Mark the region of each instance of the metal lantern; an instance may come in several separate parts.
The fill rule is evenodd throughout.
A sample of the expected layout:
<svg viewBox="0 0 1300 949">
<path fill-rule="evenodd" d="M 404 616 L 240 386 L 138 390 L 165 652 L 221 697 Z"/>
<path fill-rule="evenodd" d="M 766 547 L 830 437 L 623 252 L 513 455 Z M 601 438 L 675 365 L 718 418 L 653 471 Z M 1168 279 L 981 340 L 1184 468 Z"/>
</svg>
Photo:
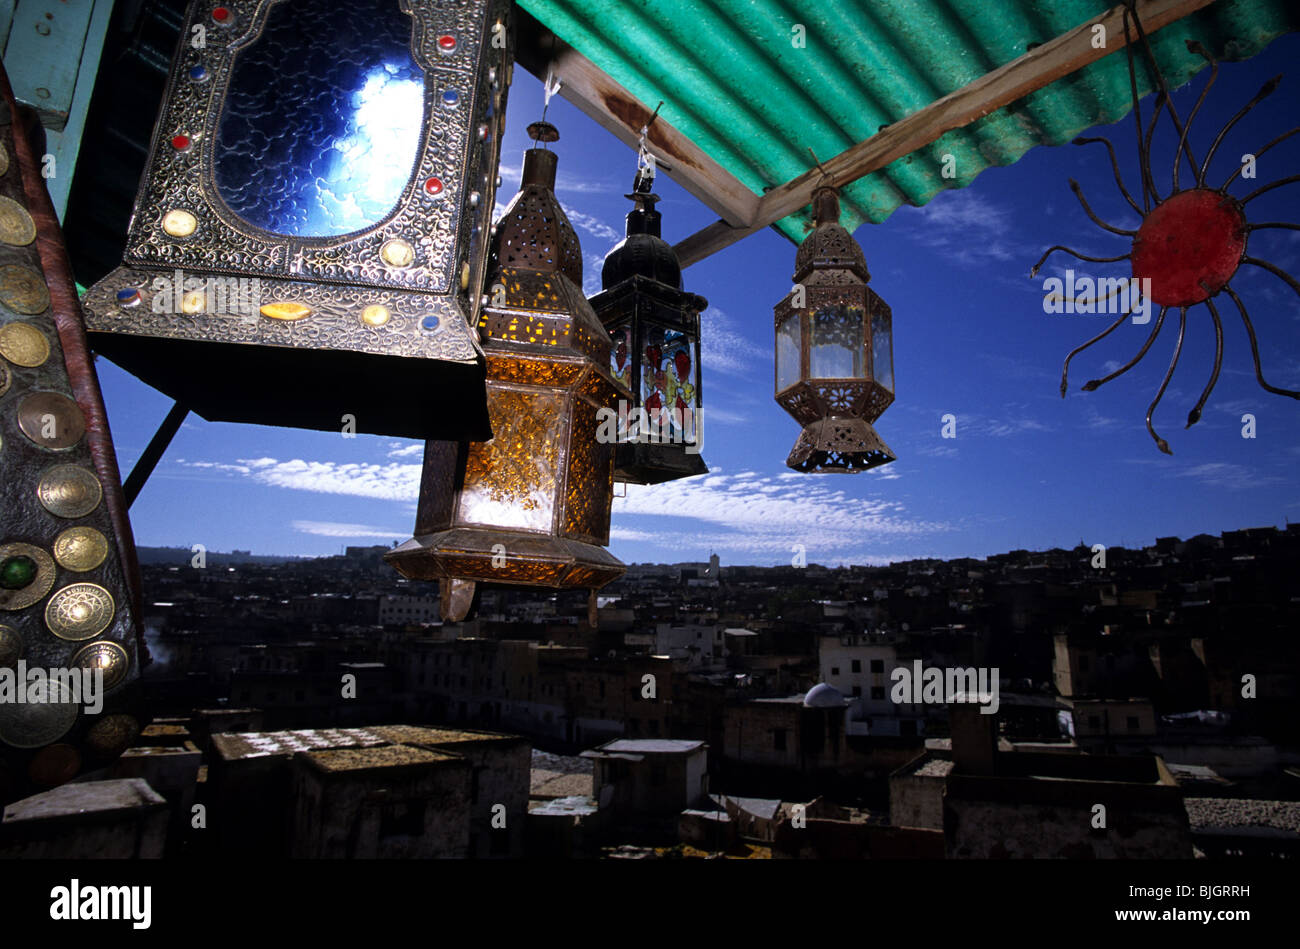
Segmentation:
<svg viewBox="0 0 1300 949">
<path fill-rule="evenodd" d="M 838 194 L 832 187 L 821 187 L 814 194 L 814 229 L 797 250 L 793 289 L 775 308 L 776 354 L 775 400 L 804 427 L 786 463 L 800 472 L 857 472 L 895 461 L 895 455 L 873 429 L 872 424 L 894 400 L 891 310 L 867 284 L 870 279 L 862 249 L 840 222 Z"/>
<path fill-rule="evenodd" d="M 487 358 L 487 400 L 494 435 L 490 441 L 469 443 L 430 441 L 426 447 L 414 538 L 388 553 L 385 559 L 407 578 L 441 581 L 444 619 L 459 620 L 468 615 L 478 583 L 502 583 L 563 589 L 598 588 L 622 575 L 626 566 L 607 551 L 613 488 L 613 443 L 597 438 L 600 412 L 632 396 L 609 375 L 610 339 L 582 292 L 582 254 L 576 235 L 553 192 L 557 160 L 556 153 L 536 146 L 525 152 L 521 188 L 498 222 L 492 242 L 488 287 L 478 326 Z M 536 142 L 558 140 L 554 127 L 536 122 L 528 130 Z"/>
<path fill-rule="evenodd" d="M 146 721 L 139 679 L 147 656 L 139 622 L 138 568 L 111 436 L 77 301 L 75 282 L 41 172 L 41 144 L 28 141 L 8 83 L 0 68 L 0 687 L 0 810 L 7 803 L 101 769 L 130 745 Z"/>
<path fill-rule="evenodd" d="M 197 1 L 189 7 L 127 237 L 122 266 L 92 287 L 84 300 L 95 350 L 208 419 L 336 430 L 350 421 L 356 431 L 406 437 L 488 438 L 482 353 L 472 332 L 481 285 L 511 62 L 504 0 L 348 0 L 230 0 L 219 6 Z"/>
<path fill-rule="evenodd" d="M 659 197 L 650 192 L 652 177 L 638 174 L 630 198 L 635 208 L 626 215 L 626 238 L 607 254 L 602 269 L 602 289 L 590 302 L 611 336 L 610 370 L 614 378 L 636 395 L 632 404 L 620 406 L 616 419 L 617 437 L 615 480 L 638 484 L 651 484 L 706 473 L 708 469 L 700 455 L 702 438 L 699 312 L 707 306 L 705 298 L 682 290 L 680 266 L 671 246 L 661 238 L 661 213 L 654 209 Z"/>
</svg>

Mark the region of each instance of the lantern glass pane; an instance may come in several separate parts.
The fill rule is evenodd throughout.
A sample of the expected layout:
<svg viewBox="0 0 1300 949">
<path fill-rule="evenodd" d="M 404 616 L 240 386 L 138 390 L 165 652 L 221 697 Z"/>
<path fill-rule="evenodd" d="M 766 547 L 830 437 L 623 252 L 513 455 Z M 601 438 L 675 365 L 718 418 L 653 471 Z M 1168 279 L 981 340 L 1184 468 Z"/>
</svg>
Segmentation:
<svg viewBox="0 0 1300 949">
<path fill-rule="evenodd" d="M 644 328 L 641 371 L 641 402 L 651 426 L 659 437 L 674 441 L 694 441 L 698 395 L 695 384 L 694 340 L 685 333 L 648 323 Z"/>
<path fill-rule="evenodd" d="M 882 307 L 877 309 L 872 318 L 872 374 L 875 381 L 892 393 L 894 390 L 894 384 L 892 362 L 892 345 L 891 316 L 889 311 Z"/>
<path fill-rule="evenodd" d="M 821 306 L 813 316 L 810 352 L 810 377 L 827 379 L 865 377 L 863 334 L 864 312 L 861 306 L 840 304 Z"/>
<path fill-rule="evenodd" d="M 565 395 L 554 389 L 521 390 L 501 388 L 488 391 L 489 410 L 495 427 L 493 440 L 470 444 L 457 520 L 459 525 L 490 526 L 545 532 L 552 530 L 562 449 L 573 421 L 565 410 Z"/>
<path fill-rule="evenodd" d="M 215 144 L 213 166 L 217 190 L 233 212 L 252 225 L 274 233 L 306 237 L 338 236 L 376 225 L 397 205 L 415 166 L 423 120 L 425 76 L 410 54 L 411 18 L 395 0 L 355 0 L 331 6 L 327 18 L 311 0 L 290 0 L 271 6 L 262 35 L 235 57 Z"/>
<path fill-rule="evenodd" d="M 777 329 L 776 362 L 777 381 L 776 386 L 777 392 L 781 392 L 800 381 L 801 367 L 801 329 L 802 321 L 799 313 L 795 312 L 788 316 Z"/>
<path fill-rule="evenodd" d="M 632 386 L 632 369 L 633 347 L 630 323 L 615 327 L 608 327 L 612 344 L 610 354 L 610 371 L 614 380 L 630 390 Z"/>
</svg>

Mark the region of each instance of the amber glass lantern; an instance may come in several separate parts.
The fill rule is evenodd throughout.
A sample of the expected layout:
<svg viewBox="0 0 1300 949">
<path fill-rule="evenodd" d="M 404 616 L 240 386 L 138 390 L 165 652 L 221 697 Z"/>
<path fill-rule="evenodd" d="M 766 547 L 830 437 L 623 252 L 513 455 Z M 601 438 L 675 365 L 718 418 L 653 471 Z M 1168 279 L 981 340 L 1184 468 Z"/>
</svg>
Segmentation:
<svg viewBox="0 0 1300 949">
<path fill-rule="evenodd" d="M 607 551 L 613 488 L 613 443 L 597 439 L 600 411 L 631 399 L 631 393 L 614 382 L 609 373 L 610 339 L 582 292 L 582 254 L 576 235 L 554 194 L 557 153 L 537 146 L 525 152 L 520 191 L 506 209 L 492 238 L 486 296 L 478 326 L 487 360 L 487 400 L 493 435 L 490 441 L 466 443 L 430 441 L 426 446 L 415 536 L 385 557 L 406 578 L 440 580 L 445 620 L 463 620 L 471 608 L 478 583 L 596 589 L 624 574 L 625 565 Z M 528 130 L 537 142 L 555 141 L 559 134 L 546 123 L 534 123 Z"/>
<path fill-rule="evenodd" d="M 626 218 L 626 237 L 606 256 L 602 270 L 602 291 L 590 299 L 592 306 L 611 336 L 610 370 L 614 378 L 636 395 L 632 405 L 620 406 L 617 418 L 616 480 L 636 484 L 651 484 L 706 473 L 708 469 L 700 455 L 702 439 L 699 312 L 707 306 L 705 298 L 682 290 L 680 266 L 671 246 L 661 236 L 661 213 L 654 209 L 659 197 L 649 192 L 651 178 L 639 176 L 629 197 L 636 205 Z"/>
<path fill-rule="evenodd" d="M 894 400 L 891 310 L 867 284 L 870 279 L 862 249 L 839 221 L 839 200 L 834 188 L 822 187 L 814 195 L 814 229 L 797 250 L 793 289 L 775 308 L 776 359 L 775 400 L 804 427 L 786 463 L 800 472 L 857 472 L 895 461 L 895 456 L 871 425 Z"/>
</svg>

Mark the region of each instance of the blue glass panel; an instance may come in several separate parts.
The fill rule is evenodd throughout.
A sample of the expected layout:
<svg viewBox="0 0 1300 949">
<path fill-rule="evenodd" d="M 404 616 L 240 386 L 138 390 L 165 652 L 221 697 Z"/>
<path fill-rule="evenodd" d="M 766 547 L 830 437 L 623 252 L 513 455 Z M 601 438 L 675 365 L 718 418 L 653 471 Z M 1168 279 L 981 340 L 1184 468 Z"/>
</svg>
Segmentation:
<svg viewBox="0 0 1300 949">
<path fill-rule="evenodd" d="M 411 18 L 400 11 L 398 0 L 350 0 L 346 3 L 322 4 L 309 0 L 283 0 L 271 7 L 263 34 L 235 59 L 216 139 L 214 173 L 217 190 L 232 211 L 254 226 L 277 233 L 303 237 L 325 237 L 345 234 L 377 224 L 394 209 L 415 165 L 423 116 L 424 73 L 410 55 Z"/>
</svg>

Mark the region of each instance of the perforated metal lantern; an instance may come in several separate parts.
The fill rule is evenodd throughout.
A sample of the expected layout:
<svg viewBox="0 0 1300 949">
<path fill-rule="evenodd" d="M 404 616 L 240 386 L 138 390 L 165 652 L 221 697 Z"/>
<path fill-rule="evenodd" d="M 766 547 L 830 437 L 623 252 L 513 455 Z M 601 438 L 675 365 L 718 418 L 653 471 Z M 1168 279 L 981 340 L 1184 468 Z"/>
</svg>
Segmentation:
<svg viewBox="0 0 1300 949">
<path fill-rule="evenodd" d="M 493 239 L 485 304 L 478 325 L 487 357 L 489 410 L 494 436 L 490 441 L 469 443 L 429 442 L 426 447 L 415 536 L 385 557 L 406 578 L 441 580 L 444 619 L 459 620 L 468 615 L 478 583 L 528 585 L 555 589 L 598 588 L 622 575 L 626 566 L 606 551 L 613 498 L 613 443 L 597 438 L 600 411 L 632 396 L 609 375 L 610 340 L 582 292 L 582 254 L 576 235 L 554 195 L 556 153 L 536 147 L 525 152 L 521 190 L 503 214 Z M 529 130 L 539 141 L 559 138 L 552 127 L 537 122 Z"/>
<path fill-rule="evenodd" d="M 826 186 L 814 194 L 814 229 L 797 250 L 793 289 L 775 308 L 776 354 L 776 401 L 804 426 L 786 464 L 801 472 L 858 472 L 891 462 L 896 458 L 871 425 L 894 400 L 891 310 L 867 284 L 870 278 L 861 248 L 839 221 L 838 192 Z"/>
<path fill-rule="evenodd" d="M 659 196 L 649 193 L 648 179 L 639 178 L 628 196 L 636 205 L 626 218 L 626 238 L 606 255 L 602 270 L 602 292 L 591 298 L 592 306 L 611 336 L 610 373 L 635 395 L 631 405 L 620 406 L 616 420 L 617 438 L 615 480 L 639 484 L 652 484 L 708 472 L 700 453 L 702 442 L 700 343 L 700 313 L 707 305 L 707 299 L 682 290 L 681 269 L 672 247 L 661 236 L 661 214 L 654 208 Z"/>
<path fill-rule="evenodd" d="M 357 431 L 408 437 L 487 438 L 483 356 L 474 335 L 511 64 L 506 0 L 348 0 L 231 0 L 190 4 L 128 233 L 122 266 L 93 286 L 83 301 L 95 350 L 208 419 L 339 430 L 349 416 Z"/>
</svg>

